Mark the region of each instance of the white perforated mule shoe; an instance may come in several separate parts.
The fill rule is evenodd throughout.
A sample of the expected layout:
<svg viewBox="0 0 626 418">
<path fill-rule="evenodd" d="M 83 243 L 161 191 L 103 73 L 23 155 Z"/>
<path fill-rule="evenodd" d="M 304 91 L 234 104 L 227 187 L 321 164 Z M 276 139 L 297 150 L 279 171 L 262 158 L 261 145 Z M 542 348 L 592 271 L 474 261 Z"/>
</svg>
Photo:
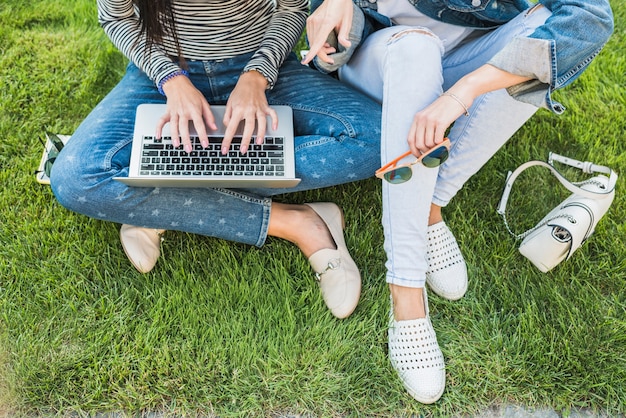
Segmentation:
<svg viewBox="0 0 626 418">
<path fill-rule="evenodd" d="M 468 277 L 466 264 L 454 235 L 443 221 L 428 226 L 427 238 L 428 242 L 427 254 L 428 264 L 428 270 L 426 274 L 426 282 L 432 291 L 443 298 L 450 300 L 457 300 L 463 297 L 467 290 L 468 286 Z"/>
<path fill-rule="evenodd" d="M 147 273 L 153 269 L 160 255 L 160 244 L 162 240 L 162 236 L 165 231 L 140 227 L 124 224 L 120 230 L 120 240 L 125 253 L 133 266 L 141 273 Z"/>
<path fill-rule="evenodd" d="M 359 270 L 349 253 L 343 235 L 344 222 L 342 213 L 338 206 L 333 203 L 325 202 L 321 203 L 305 203 L 315 211 L 326 224 L 336 245 L 337 249 L 323 249 L 316 252 L 309 257 L 309 262 L 315 272 L 325 303 L 335 317 L 340 318 L 346 318 L 353 312 L 359 301 L 361 290 L 361 278 Z"/>
<path fill-rule="evenodd" d="M 412 397 L 423 404 L 430 404 L 436 402 L 443 394 L 445 387 L 445 362 L 429 317 L 426 289 L 423 291 L 426 313 L 426 317 L 412 320 L 395 321 L 392 303 L 390 326 L 388 332 L 388 351 L 391 364 L 397 372 L 405 388 Z"/>
</svg>

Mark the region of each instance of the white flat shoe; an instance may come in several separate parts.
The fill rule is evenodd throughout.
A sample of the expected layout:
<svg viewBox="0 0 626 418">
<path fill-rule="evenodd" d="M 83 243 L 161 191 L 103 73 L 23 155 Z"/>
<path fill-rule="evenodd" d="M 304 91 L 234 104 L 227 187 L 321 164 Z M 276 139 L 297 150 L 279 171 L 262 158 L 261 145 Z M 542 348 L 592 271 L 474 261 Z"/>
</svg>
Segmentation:
<svg viewBox="0 0 626 418">
<path fill-rule="evenodd" d="M 426 274 L 426 282 L 432 291 L 443 298 L 450 300 L 457 300 L 463 297 L 467 290 L 468 286 L 468 277 L 466 264 L 454 235 L 443 221 L 428 226 L 427 238 L 428 242 L 427 256 L 428 262 L 428 270 Z"/>
<path fill-rule="evenodd" d="M 160 255 L 160 244 L 162 240 L 162 236 L 165 231 L 140 227 L 124 224 L 120 230 L 120 240 L 125 253 L 133 266 L 141 273 L 147 273 L 153 269 Z"/>
<path fill-rule="evenodd" d="M 309 257 L 309 261 L 316 274 L 324 301 L 334 316 L 338 318 L 346 318 L 353 312 L 359 301 L 361 289 L 361 277 L 358 268 L 348 252 L 343 234 L 344 221 L 342 213 L 338 206 L 333 203 L 323 202 L 325 203 L 307 203 L 320 217 L 326 224 L 338 249 L 323 249 L 316 252 Z"/>
<path fill-rule="evenodd" d="M 391 364 L 397 372 L 405 388 L 412 397 L 423 404 L 430 404 L 436 402 L 443 394 L 445 387 L 445 365 L 444 358 L 437 341 L 436 335 L 431 323 L 429 316 L 426 287 L 423 292 L 426 312 L 426 317 L 412 320 L 395 321 L 393 311 L 393 302 L 391 308 L 390 319 L 390 326 L 388 332 L 388 351 Z"/>
</svg>

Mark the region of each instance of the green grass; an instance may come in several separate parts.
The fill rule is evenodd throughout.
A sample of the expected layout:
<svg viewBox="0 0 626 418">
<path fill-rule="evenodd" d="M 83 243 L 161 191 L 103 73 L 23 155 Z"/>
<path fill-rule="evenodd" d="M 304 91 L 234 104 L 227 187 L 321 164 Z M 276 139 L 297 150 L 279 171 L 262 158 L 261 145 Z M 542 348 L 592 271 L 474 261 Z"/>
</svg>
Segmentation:
<svg viewBox="0 0 626 418">
<path fill-rule="evenodd" d="M 547 274 L 541 273 L 522 257 L 495 210 L 507 171 L 529 159 L 544 159 L 550 151 L 611 166 L 626 174 L 625 120 L 626 108 L 626 5 L 613 0 L 617 30 L 606 49 L 574 85 L 556 95 L 569 110 L 560 117 L 541 110 L 466 186 L 444 212 L 448 223 L 455 233 L 467 259 L 471 281 L 467 297 L 453 303 L 431 295 L 431 314 L 447 364 L 447 388 L 441 401 L 428 407 L 411 400 L 394 374 L 386 356 L 386 327 L 388 293 L 384 280 L 379 182 L 373 179 L 339 187 L 284 196 L 280 200 L 296 202 L 327 200 L 339 203 L 346 212 L 348 244 L 363 273 L 363 300 L 348 320 L 335 320 L 325 308 L 306 260 L 293 245 L 271 238 L 262 249 L 171 231 L 162 245 L 164 255 L 152 273 L 143 276 L 132 269 L 118 242 L 118 225 L 97 221 L 67 211 L 56 202 L 49 188 L 36 183 L 33 174 L 41 156 L 43 131 L 70 133 L 123 74 L 125 62 L 97 25 L 94 1 L 3 0 L 0 6 L 0 307 L 0 414 L 94 415 L 99 412 L 121 411 L 130 414 L 153 410 L 173 415 L 268 416 L 299 413 L 320 416 L 360 415 L 369 416 L 409 415 L 448 416 L 473 413 L 503 403 L 551 407 L 566 415 L 577 407 L 603 410 L 612 415 L 626 411 L 626 238 L 624 184 L 620 178 L 614 204 L 593 235 L 571 259 Z M 521 230 L 539 220 L 547 210 L 566 195 L 549 174 L 538 169 L 521 179 L 511 199 L 521 208 L 511 213 L 511 222 Z"/>
</svg>

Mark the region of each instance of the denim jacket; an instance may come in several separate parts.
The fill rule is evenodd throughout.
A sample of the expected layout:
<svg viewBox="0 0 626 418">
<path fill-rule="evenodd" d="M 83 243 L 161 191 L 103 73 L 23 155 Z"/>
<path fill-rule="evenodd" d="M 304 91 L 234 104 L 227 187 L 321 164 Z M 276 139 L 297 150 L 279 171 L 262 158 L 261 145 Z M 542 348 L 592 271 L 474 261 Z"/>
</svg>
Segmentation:
<svg viewBox="0 0 626 418">
<path fill-rule="evenodd" d="M 573 82 L 591 62 L 607 42 L 614 28 L 612 11 L 608 0 L 581 1 L 577 0 L 538 0 L 553 13 L 545 23 L 527 37 L 514 39 L 487 63 L 508 72 L 532 78 L 532 80 L 510 87 L 508 93 L 518 100 L 549 109 L 556 113 L 561 113 L 565 110 L 561 104 L 552 100 L 550 93 Z M 532 2 L 525 0 L 408 0 L 420 12 L 434 19 L 448 23 L 483 30 L 496 28 L 533 6 Z M 315 64 L 322 72 L 332 72 L 347 62 L 362 40 L 375 30 L 392 25 L 391 20 L 377 12 L 377 0 L 354 0 L 354 14 L 350 37 L 352 45 L 347 49 L 337 44 L 338 53 L 332 55 L 335 62 L 332 66 L 315 59 Z M 314 11 L 323 0 L 312 0 L 311 4 Z"/>
</svg>

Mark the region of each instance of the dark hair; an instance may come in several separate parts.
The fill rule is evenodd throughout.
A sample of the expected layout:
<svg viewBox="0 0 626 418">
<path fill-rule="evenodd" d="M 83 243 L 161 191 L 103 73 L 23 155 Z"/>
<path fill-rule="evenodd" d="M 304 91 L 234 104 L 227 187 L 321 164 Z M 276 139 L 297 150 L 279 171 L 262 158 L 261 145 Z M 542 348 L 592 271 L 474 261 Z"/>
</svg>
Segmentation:
<svg viewBox="0 0 626 418">
<path fill-rule="evenodd" d="M 172 6 L 172 0 L 132 0 L 139 12 L 139 25 L 140 29 L 146 36 L 147 41 L 145 47 L 145 53 L 149 52 L 155 44 L 162 44 L 164 37 L 168 35 L 174 40 L 179 61 L 184 62 L 181 51 L 175 24 L 175 13 Z"/>
</svg>

